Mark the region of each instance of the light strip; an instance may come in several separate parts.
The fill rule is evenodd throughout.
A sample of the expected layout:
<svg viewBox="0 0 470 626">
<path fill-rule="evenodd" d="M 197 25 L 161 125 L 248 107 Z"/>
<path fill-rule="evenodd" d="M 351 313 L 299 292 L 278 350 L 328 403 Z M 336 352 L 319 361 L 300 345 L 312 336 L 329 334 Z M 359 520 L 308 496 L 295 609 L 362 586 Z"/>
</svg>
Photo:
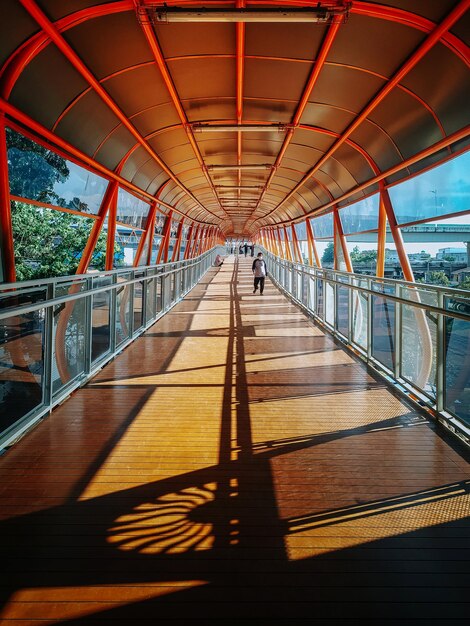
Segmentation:
<svg viewBox="0 0 470 626">
<path fill-rule="evenodd" d="M 285 124 L 252 124 L 236 125 L 218 124 L 195 123 L 191 125 L 193 131 L 197 133 L 200 132 L 285 132 L 295 127 L 293 125 Z"/>
<path fill-rule="evenodd" d="M 251 165 L 207 165 L 207 170 L 266 170 L 270 170 L 273 166 L 270 164 L 253 164 Z"/>
<path fill-rule="evenodd" d="M 232 185 L 234 186 L 228 185 L 215 185 L 216 189 L 225 190 L 259 190 L 263 188 L 262 185 Z"/>
<path fill-rule="evenodd" d="M 147 1 L 140 3 L 139 11 L 141 15 L 146 9 L 151 19 L 157 24 L 176 22 L 284 22 L 309 22 L 325 24 L 331 22 L 336 16 L 345 18 L 349 12 L 351 2 L 345 2 L 337 4 L 324 4 L 323 6 L 319 3 L 314 7 L 256 8 L 236 8 L 232 9 L 222 8 L 195 8 L 191 9 L 179 7 L 157 5 Z"/>
</svg>

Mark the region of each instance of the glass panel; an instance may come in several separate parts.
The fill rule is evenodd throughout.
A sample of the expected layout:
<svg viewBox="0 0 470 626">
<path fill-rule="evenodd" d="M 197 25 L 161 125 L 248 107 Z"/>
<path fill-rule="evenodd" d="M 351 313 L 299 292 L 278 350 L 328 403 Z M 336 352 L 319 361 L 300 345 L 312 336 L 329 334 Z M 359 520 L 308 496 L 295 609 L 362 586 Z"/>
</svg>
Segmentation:
<svg viewBox="0 0 470 626">
<path fill-rule="evenodd" d="M 60 390 L 85 372 L 86 362 L 86 335 L 85 331 L 86 319 L 86 299 L 82 298 L 54 307 L 54 336 L 52 370 L 52 389 L 53 395 L 57 395 Z M 86 290 L 86 282 L 62 284 L 56 287 L 56 296 L 60 297 Z"/>
<path fill-rule="evenodd" d="M 349 289 L 338 285 L 337 288 L 337 300 L 336 319 L 337 329 L 344 337 L 349 338 Z"/>
<path fill-rule="evenodd" d="M 93 294 L 92 300 L 92 346 L 91 357 L 92 363 L 98 360 L 110 351 L 110 291 Z M 92 285 L 96 288 L 103 287 L 107 285 L 111 285 L 111 277 L 95 278 Z"/>
<path fill-rule="evenodd" d="M 348 234 L 374 230 L 378 229 L 379 194 L 375 194 L 360 201 L 340 209 L 339 212 L 344 234 Z"/>
<path fill-rule="evenodd" d="M 316 239 L 321 238 L 332 238 L 334 233 L 333 232 L 333 213 L 331 212 L 311 219 L 311 224 L 313 228 L 314 235 Z"/>
<path fill-rule="evenodd" d="M 133 266 L 136 254 L 143 231 L 136 231 L 123 227 L 117 226 L 116 241 L 121 250 L 119 257 L 115 253 L 115 262 L 118 267 L 131 267 Z"/>
<path fill-rule="evenodd" d="M 144 323 L 143 316 L 143 295 L 145 286 L 143 280 L 138 282 L 134 283 L 134 332 L 140 329 Z M 140 276 L 136 276 L 137 279 Z"/>
<path fill-rule="evenodd" d="M 325 305 L 325 321 L 332 326 L 334 326 L 334 287 L 332 283 L 326 282 Z"/>
<path fill-rule="evenodd" d="M 308 280 L 308 307 L 310 311 L 315 312 L 315 289 L 316 281 L 314 277 L 314 276 L 309 275 Z"/>
<path fill-rule="evenodd" d="M 372 356 L 390 370 L 394 371 L 395 359 L 395 303 L 380 296 L 372 296 Z M 376 285 L 372 288 L 388 293 L 394 293 L 394 288 L 387 285 Z"/>
<path fill-rule="evenodd" d="M 162 279 L 160 276 L 156 281 L 156 297 L 157 307 L 156 312 L 158 313 L 162 311 L 162 305 L 163 307 L 162 298 Z"/>
<path fill-rule="evenodd" d="M 148 322 L 154 318 L 156 313 L 155 308 L 156 303 L 155 302 L 155 295 L 156 297 L 155 286 L 156 282 L 154 278 L 146 281 L 146 322 Z"/>
<path fill-rule="evenodd" d="M 316 307 L 317 315 L 322 319 L 324 318 L 323 295 L 323 290 L 324 282 L 320 277 L 316 282 L 316 292 L 317 300 Z"/>
<path fill-rule="evenodd" d="M 117 221 L 138 228 L 144 228 L 150 208 L 150 204 L 137 197 L 121 188 L 119 188 L 117 210 Z"/>
<path fill-rule="evenodd" d="M 298 223 L 294 224 L 295 231 L 297 236 L 298 241 L 306 241 L 307 239 L 307 235 L 305 222 L 300 222 L 302 223 Z"/>
<path fill-rule="evenodd" d="M 401 310 L 402 314 L 401 327 L 401 375 L 433 398 L 436 398 L 436 362 L 437 340 L 437 316 L 412 306 L 402 305 Z M 400 295 L 411 300 L 419 298 L 420 302 L 434 306 L 438 305 L 437 293 L 420 290 L 419 294 L 414 290 L 402 288 Z"/>
<path fill-rule="evenodd" d="M 131 333 L 130 326 L 131 315 L 130 300 L 131 289 L 130 285 L 123 285 L 116 288 L 116 345 L 118 346 L 128 339 Z M 118 276 L 117 281 L 118 283 L 122 283 L 130 279 L 130 274 L 125 273 Z"/>
<path fill-rule="evenodd" d="M 399 224 L 404 224 L 427 218 L 431 219 L 436 217 L 470 210 L 470 152 L 467 152 L 441 165 L 390 188 L 389 192 L 397 220 Z"/>
<path fill-rule="evenodd" d="M 352 296 L 352 341 L 364 349 L 367 349 L 367 334 L 368 312 L 368 294 L 364 294 L 353 289 Z M 367 281 L 354 280 L 354 284 L 360 287 L 367 288 Z"/>
<path fill-rule="evenodd" d="M 454 414 L 468 425 L 470 425 L 470 321 L 463 320 L 446 317 L 445 329 L 446 333 L 445 350 L 445 384 L 446 388 L 445 399 L 445 408 Z M 470 300 L 461 298 L 446 298 L 446 309 L 456 310 L 470 315 Z"/>
<path fill-rule="evenodd" d="M 43 402 L 44 354 L 44 326 L 45 310 L 41 309 L 34 312 L 21 315 L 17 315 L 0 320 L 0 432 L 3 432 L 36 407 L 40 406 Z M 24 300 L 16 304 L 27 304 Z M 33 296 L 32 300 L 28 298 L 29 302 L 35 301 Z"/>
<path fill-rule="evenodd" d="M 7 129 L 8 165 L 11 194 L 25 198 L 42 202 L 86 213 L 97 214 L 108 185 L 108 181 L 49 150 L 11 129 Z"/>
</svg>

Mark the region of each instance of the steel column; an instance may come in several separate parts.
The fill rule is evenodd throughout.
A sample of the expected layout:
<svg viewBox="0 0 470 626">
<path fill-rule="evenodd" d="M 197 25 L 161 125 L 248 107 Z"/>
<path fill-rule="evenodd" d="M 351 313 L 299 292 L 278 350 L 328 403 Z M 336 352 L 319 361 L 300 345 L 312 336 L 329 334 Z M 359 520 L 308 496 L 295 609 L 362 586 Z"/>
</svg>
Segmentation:
<svg viewBox="0 0 470 626">
<path fill-rule="evenodd" d="M 182 219 L 179 224 L 178 227 L 176 238 L 176 240 L 173 252 L 171 261 L 173 262 L 179 260 L 179 256 L 181 244 L 182 235 L 183 231 L 184 220 Z"/>
<path fill-rule="evenodd" d="M 108 218 L 107 241 L 106 253 L 105 270 L 112 270 L 114 263 L 114 252 L 115 242 L 116 224 L 117 214 L 118 196 L 119 188 L 117 187 L 114 192 L 109 205 Z"/>
<path fill-rule="evenodd" d="M 6 138 L 5 117 L 4 113 L 0 113 L 0 256 L 3 268 L 3 274 L 2 281 L 12 283 L 16 281 L 13 232 L 11 214 L 10 191 L 8 169 L 8 162 Z"/>
<path fill-rule="evenodd" d="M 376 266 L 376 277 L 384 277 L 385 267 L 385 257 L 386 233 L 387 213 L 386 215 L 385 205 L 382 193 L 383 186 L 380 186 L 379 197 L 378 226 L 377 255 Z"/>
<path fill-rule="evenodd" d="M 320 268 L 322 267 L 320 258 L 317 249 L 314 236 L 312 227 L 309 218 L 306 218 L 305 223 L 306 225 L 307 235 L 309 246 L 309 257 L 310 265 L 314 266 L 313 265 L 313 261 L 311 252 L 313 251 L 316 266 Z"/>
<path fill-rule="evenodd" d="M 335 235 L 334 239 L 335 251 L 335 267 L 336 265 L 337 256 L 336 245 L 336 239 L 340 242 L 347 271 L 351 273 L 353 272 L 353 269 L 349 252 L 347 246 L 347 242 L 344 233 L 338 209 L 336 208 L 333 213 Z"/>
<path fill-rule="evenodd" d="M 168 243 L 171 231 L 171 227 L 172 217 L 173 212 L 169 210 L 169 212 L 166 216 L 166 218 L 162 233 L 162 237 L 157 257 L 156 264 L 160 264 L 163 255 L 164 263 L 167 261 L 168 247 Z"/>
</svg>

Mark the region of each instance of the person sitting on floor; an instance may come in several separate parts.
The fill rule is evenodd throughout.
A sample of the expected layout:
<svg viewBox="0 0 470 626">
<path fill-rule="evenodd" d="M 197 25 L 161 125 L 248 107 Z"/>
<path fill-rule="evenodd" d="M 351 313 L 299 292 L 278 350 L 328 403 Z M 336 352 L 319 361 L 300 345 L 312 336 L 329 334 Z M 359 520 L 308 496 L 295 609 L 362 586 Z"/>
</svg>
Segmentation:
<svg viewBox="0 0 470 626">
<path fill-rule="evenodd" d="M 223 265 L 223 260 L 220 254 L 218 254 L 215 259 L 214 264 L 215 266 L 219 267 Z"/>
</svg>

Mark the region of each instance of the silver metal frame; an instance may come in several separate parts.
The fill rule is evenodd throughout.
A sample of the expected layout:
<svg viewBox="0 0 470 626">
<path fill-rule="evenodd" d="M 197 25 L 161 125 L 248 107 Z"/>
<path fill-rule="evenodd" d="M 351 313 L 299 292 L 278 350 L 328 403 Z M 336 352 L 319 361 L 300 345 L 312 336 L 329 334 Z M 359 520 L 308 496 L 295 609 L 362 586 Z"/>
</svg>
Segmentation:
<svg viewBox="0 0 470 626">
<path fill-rule="evenodd" d="M 73 391 L 87 382 L 103 367 L 181 300 L 198 282 L 213 264 L 216 255 L 222 248 L 218 246 L 196 258 L 172 263 L 133 268 L 127 268 L 90 274 L 27 281 L 0 285 L 0 328 L 5 319 L 40 311 L 42 326 L 43 373 L 41 379 L 43 401 L 0 434 L 0 450 L 11 444 L 40 419 L 49 414 L 53 407 L 64 401 Z M 81 373 L 64 384 L 59 390 L 53 391 L 53 380 L 54 312 L 57 306 L 76 300 L 85 300 L 84 334 L 85 340 L 85 364 Z M 100 294 L 109 294 L 109 349 L 92 361 L 93 305 L 93 298 Z M 129 335 L 121 342 L 117 342 L 117 289 L 129 288 Z M 141 301 L 142 323 L 139 328 L 134 328 L 135 285 L 140 282 L 144 283 Z M 30 304 L 16 306 L 12 303 L 16 298 L 36 294 L 44 289 L 44 298 Z M 66 286 L 68 291 L 71 285 L 80 289 L 76 292 L 57 297 L 58 286 Z M 148 292 L 153 293 L 152 315 L 148 316 L 147 297 Z M 161 290 L 161 309 L 157 310 L 159 285 Z M 110 284 L 96 287 L 104 279 L 108 279 Z M 153 289 L 147 289 L 153 281 Z"/>
<path fill-rule="evenodd" d="M 470 322 L 470 291 L 356 274 L 314 267 L 287 261 L 260 247 L 266 259 L 269 274 L 273 281 L 289 298 L 303 309 L 350 351 L 364 361 L 416 405 L 438 420 L 468 445 L 470 445 L 470 427 L 445 407 L 446 380 L 445 371 L 446 366 L 445 329 L 446 317 Z M 419 387 L 403 375 L 402 348 L 403 313 L 405 306 L 423 310 L 436 316 L 435 377 L 435 394 L 424 388 Z M 373 311 L 373 297 L 379 297 L 394 308 L 393 340 L 394 344 L 393 356 L 394 366 L 392 370 L 373 355 L 374 324 Z M 354 341 L 353 296 L 355 292 L 364 296 L 367 303 L 367 341 L 365 347 Z M 338 287 L 350 289 L 348 337 L 338 327 Z M 314 297 L 299 295 L 297 287 L 299 274 L 309 281 L 308 294 L 314 286 Z M 464 311 L 450 310 L 445 306 L 448 297 L 465 300 Z M 327 306 L 331 293 L 326 284 L 333 286 L 333 324 L 328 321 Z M 425 304 L 420 297 L 426 293 L 434 296 L 436 305 Z M 322 295 L 322 308 L 318 310 L 318 298 L 321 289 Z"/>
</svg>

